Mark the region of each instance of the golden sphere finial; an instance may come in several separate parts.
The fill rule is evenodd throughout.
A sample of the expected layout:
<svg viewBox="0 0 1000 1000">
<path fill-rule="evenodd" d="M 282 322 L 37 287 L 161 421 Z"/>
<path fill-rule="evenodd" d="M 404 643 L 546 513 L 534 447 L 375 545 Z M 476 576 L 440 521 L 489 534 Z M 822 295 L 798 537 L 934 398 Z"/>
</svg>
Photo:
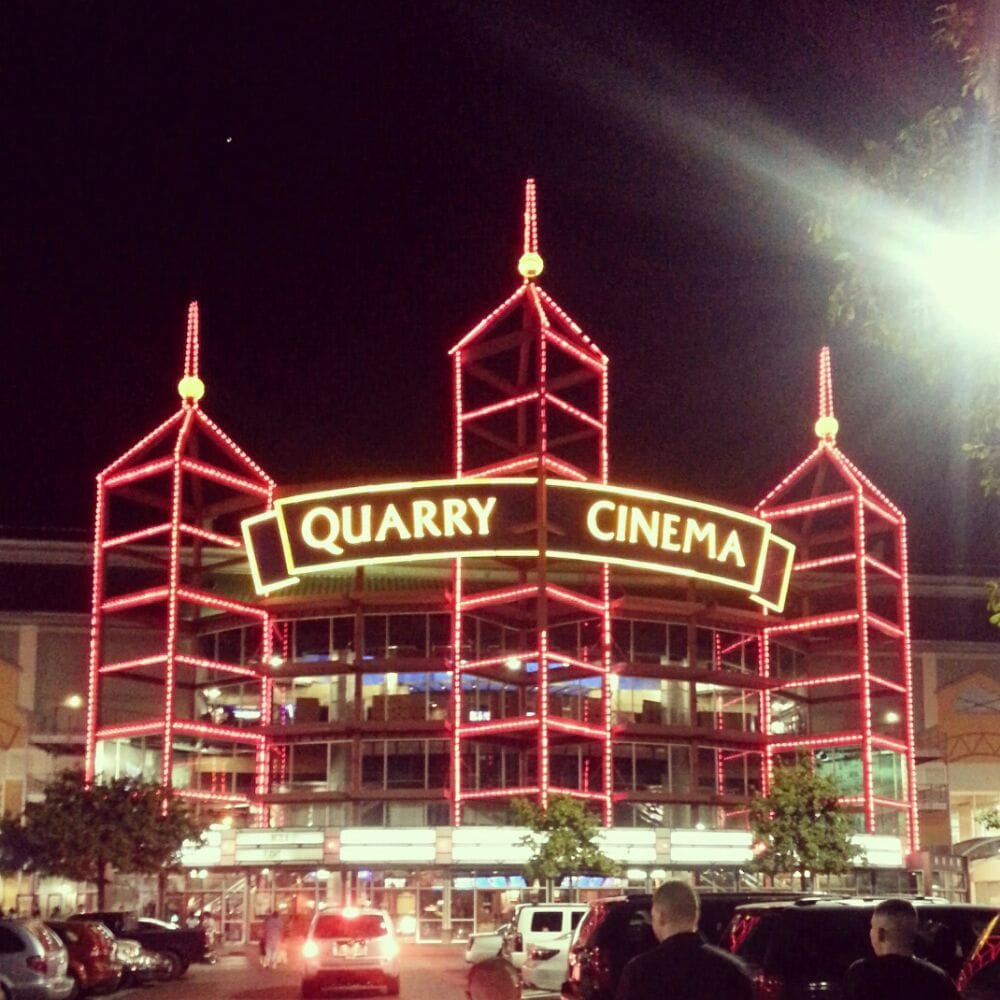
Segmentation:
<svg viewBox="0 0 1000 1000">
<path fill-rule="evenodd" d="M 825 440 L 833 441 L 836 437 L 839 427 L 839 423 L 835 417 L 831 415 L 823 415 L 815 422 L 815 432 L 818 438 Z"/>
<path fill-rule="evenodd" d="M 542 258 L 538 253 L 532 252 L 527 252 L 522 255 L 518 263 L 518 271 L 525 279 L 530 280 L 536 278 L 542 273 L 544 265 Z"/>
<path fill-rule="evenodd" d="M 177 387 L 178 392 L 182 399 L 197 402 L 204 396 L 205 390 L 205 384 L 198 376 L 192 375 L 185 375 L 179 382 Z"/>
</svg>

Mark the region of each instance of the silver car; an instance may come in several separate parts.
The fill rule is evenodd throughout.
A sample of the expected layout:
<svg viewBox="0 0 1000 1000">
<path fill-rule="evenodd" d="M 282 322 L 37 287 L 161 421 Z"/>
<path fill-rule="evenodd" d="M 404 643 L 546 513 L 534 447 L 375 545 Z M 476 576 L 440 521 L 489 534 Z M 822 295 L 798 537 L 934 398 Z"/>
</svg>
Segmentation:
<svg viewBox="0 0 1000 1000">
<path fill-rule="evenodd" d="M 0 993 L 10 1000 L 64 1000 L 72 993 L 75 983 L 68 973 L 68 955 L 65 947 L 55 934 L 39 920 L 1 919 L 0 924 Z"/>
<path fill-rule="evenodd" d="M 389 996 L 398 996 L 400 988 L 400 951 L 389 914 L 381 910 L 345 907 L 320 909 L 314 914 L 303 946 L 302 997 L 317 997 L 329 986 L 383 986 Z"/>
</svg>

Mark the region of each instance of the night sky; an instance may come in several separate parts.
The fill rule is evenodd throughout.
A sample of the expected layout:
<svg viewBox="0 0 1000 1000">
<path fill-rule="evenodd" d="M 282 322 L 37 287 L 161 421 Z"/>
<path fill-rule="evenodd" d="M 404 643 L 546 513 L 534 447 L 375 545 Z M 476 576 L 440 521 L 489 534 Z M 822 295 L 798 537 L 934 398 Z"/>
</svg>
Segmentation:
<svg viewBox="0 0 1000 1000">
<path fill-rule="evenodd" d="M 704 0 L 698 3 L 431 3 L 329 3 L 8 4 L 0 12 L 5 100 L 2 227 L 4 332 L 0 528 L 7 535 L 90 530 L 94 474 L 176 408 L 187 301 L 201 301 L 206 410 L 282 484 L 439 474 L 450 470 L 450 375 L 446 350 L 516 287 L 523 180 L 538 179 L 543 285 L 612 358 L 612 471 L 614 479 L 750 506 L 814 446 L 817 350 L 831 344 L 840 446 L 911 516 L 914 567 L 921 570 L 995 572 L 1000 547 L 946 403 L 962 384 L 961 358 L 933 391 L 902 361 L 825 328 L 829 270 L 810 249 L 801 222 L 816 183 L 859 153 L 864 137 L 887 137 L 922 110 L 954 94 L 955 70 L 928 42 L 935 0 Z"/>
</svg>

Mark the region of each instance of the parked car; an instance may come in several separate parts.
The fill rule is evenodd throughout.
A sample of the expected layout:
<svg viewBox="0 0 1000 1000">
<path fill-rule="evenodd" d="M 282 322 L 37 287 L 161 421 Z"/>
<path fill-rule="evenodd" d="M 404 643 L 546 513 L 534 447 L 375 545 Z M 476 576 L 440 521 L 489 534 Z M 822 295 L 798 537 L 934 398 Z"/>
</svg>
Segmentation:
<svg viewBox="0 0 1000 1000">
<path fill-rule="evenodd" d="M 503 938 L 501 954 L 517 968 L 521 969 L 527 960 L 529 951 L 534 947 L 548 948 L 559 939 L 570 934 L 588 911 L 588 905 L 580 903 L 525 903 L 517 906 Z"/>
<path fill-rule="evenodd" d="M 631 958 L 655 946 L 657 942 L 652 930 L 650 911 L 652 898 L 651 894 L 635 894 L 630 896 L 605 898 L 592 903 L 579 929 L 568 955 L 566 978 L 561 987 L 563 1000 L 613 1000 L 622 971 Z M 737 906 L 753 900 L 781 898 L 788 899 L 801 898 L 801 894 L 777 891 L 772 893 L 751 890 L 742 892 L 705 892 L 700 895 L 700 911 L 699 930 L 709 942 L 719 944 Z"/>
<path fill-rule="evenodd" d="M 535 944 L 530 947 L 524 964 L 521 969 L 521 980 L 526 987 L 558 993 L 566 978 L 568 966 L 568 954 L 576 933 L 575 929 L 545 944 Z"/>
<path fill-rule="evenodd" d="M 389 914 L 383 910 L 346 908 L 322 908 L 313 915 L 302 949 L 303 963 L 302 998 L 318 997 L 327 986 L 384 986 L 388 996 L 398 995 L 400 987 L 400 950 Z"/>
<path fill-rule="evenodd" d="M 64 1000 L 72 994 L 75 984 L 68 972 L 68 952 L 57 936 L 39 920 L 0 919 L 0 993 L 7 1000 Z"/>
<path fill-rule="evenodd" d="M 95 921 L 69 920 L 65 921 L 48 921 L 47 925 L 60 939 L 68 951 L 68 970 L 76 985 L 76 993 L 101 991 L 112 992 L 118 988 L 123 979 L 124 963 L 116 955 L 116 938 L 104 925 Z"/>
<path fill-rule="evenodd" d="M 963 966 L 956 983 L 964 1000 L 996 1000 L 1000 995 L 1000 913 L 997 913 L 989 923 Z"/>
<path fill-rule="evenodd" d="M 754 978 L 756 996 L 761 1000 L 804 1000 L 820 993 L 836 995 L 847 969 L 855 960 L 871 955 L 869 931 L 872 913 L 880 899 L 870 898 L 804 899 L 795 902 L 763 903 L 738 907 L 725 937 L 729 948 L 747 963 Z M 964 963 L 997 912 L 992 908 L 929 898 L 913 898 L 919 921 L 916 954 L 941 968 L 953 979 L 957 979 Z"/>
<path fill-rule="evenodd" d="M 169 965 L 168 979 L 177 979 L 183 976 L 190 964 L 204 960 L 206 955 L 205 933 L 199 928 L 188 929 L 147 918 L 139 918 L 126 911 L 104 911 L 78 914 L 73 919 L 97 920 L 104 924 L 116 937 L 137 940 L 144 948 L 160 953 Z"/>
<path fill-rule="evenodd" d="M 502 946 L 503 938 L 508 926 L 505 922 L 493 930 L 477 932 L 469 935 L 465 956 L 465 961 L 470 964 L 498 956 Z"/>
<path fill-rule="evenodd" d="M 155 981 L 166 980 L 169 976 L 172 966 L 158 953 L 144 948 L 135 940 L 123 938 L 115 938 L 115 957 L 123 963 L 122 986 L 140 986 Z"/>
</svg>

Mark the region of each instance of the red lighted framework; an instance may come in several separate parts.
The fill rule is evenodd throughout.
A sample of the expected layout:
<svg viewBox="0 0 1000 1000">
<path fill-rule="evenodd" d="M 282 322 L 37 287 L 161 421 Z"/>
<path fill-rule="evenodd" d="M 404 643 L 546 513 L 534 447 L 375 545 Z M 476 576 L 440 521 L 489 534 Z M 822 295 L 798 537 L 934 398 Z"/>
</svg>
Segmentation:
<svg viewBox="0 0 1000 1000">
<path fill-rule="evenodd" d="M 272 681 L 250 662 L 236 662 L 204 653 L 199 644 L 200 627 L 208 620 L 222 621 L 253 636 L 259 663 L 270 662 L 273 628 L 267 611 L 213 589 L 219 573 L 246 561 L 238 519 L 250 509 L 271 504 L 274 485 L 269 476 L 210 419 L 199 405 L 205 387 L 199 376 L 199 316 L 197 303 L 191 303 L 188 313 L 184 374 L 177 387 L 182 400 L 178 411 L 101 472 L 97 481 L 85 769 L 87 778 L 138 768 L 179 795 L 224 806 L 253 807 L 268 788 L 268 745 L 260 726 L 240 726 L 204 718 L 199 693 L 237 677 L 258 685 L 262 723 L 269 718 Z M 117 624 L 129 624 L 129 635 L 147 635 L 145 643 L 124 648 L 116 643 Z M 147 762 L 150 751 L 159 764 L 154 774 Z M 112 760 L 112 755 L 124 753 L 129 760 Z"/>
<path fill-rule="evenodd" d="M 548 478 L 608 482 L 608 358 L 537 282 L 544 265 L 539 254 L 534 180 L 527 180 L 525 193 L 523 253 L 518 264 L 522 285 L 453 347 L 455 475 L 459 477 L 522 476 L 537 478 L 535 518 L 524 530 L 538 550 L 538 558 L 505 564 L 502 586 L 484 583 L 455 560 L 453 578 L 453 819 L 458 826 L 471 803 L 507 802 L 512 795 L 526 795 L 546 807 L 551 794 L 561 793 L 594 802 L 607 825 L 612 818 L 610 675 L 611 671 L 610 573 L 606 564 L 597 566 L 590 580 L 560 573 L 559 562 L 546 554 L 551 525 L 546 500 Z"/>
<path fill-rule="evenodd" d="M 843 803 L 862 813 L 865 832 L 902 835 L 912 851 L 919 845 L 915 785 L 906 517 L 836 445 L 838 423 L 834 415 L 830 353 L 823 347 L 819 362 L 819 415 L 815 428 L 819 441 L 816 449 L 763 499 L 757 512 L 797 545 L 791 600 L 782 623 L 763 629 L 760 671 L 772 681 L 763 699 L 762 730 L 769 735 L 766 751 L 768 774 L 776 757 L 804 752 L 839 782 Z"/>
</svg>

